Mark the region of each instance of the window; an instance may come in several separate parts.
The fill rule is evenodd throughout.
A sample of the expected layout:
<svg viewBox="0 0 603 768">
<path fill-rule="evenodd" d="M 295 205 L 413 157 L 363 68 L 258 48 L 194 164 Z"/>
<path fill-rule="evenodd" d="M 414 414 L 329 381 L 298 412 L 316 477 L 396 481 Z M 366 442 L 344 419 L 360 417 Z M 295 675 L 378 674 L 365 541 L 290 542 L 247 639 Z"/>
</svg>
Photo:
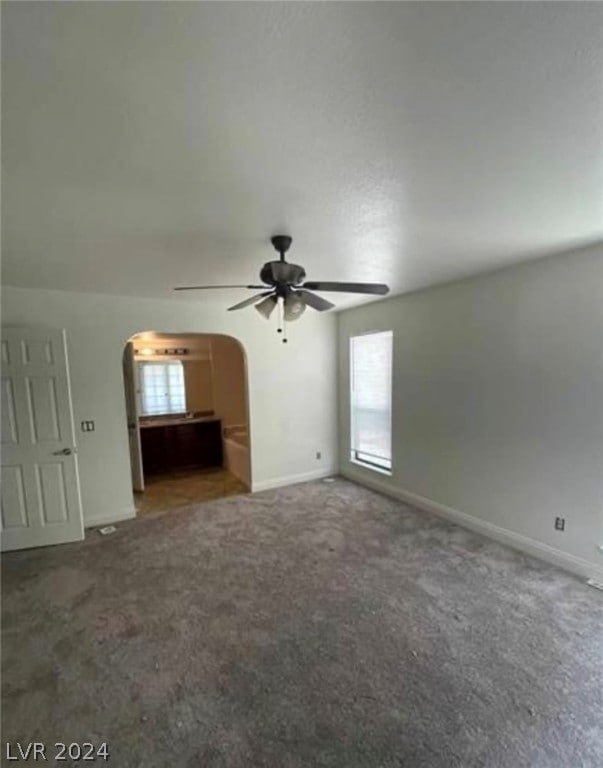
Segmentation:
<svg viewBox="0 0 603 768">
<path fill-rule="evenodd" d="M 166 414 L 181 413 L 186 412 L 186 403 L 183 365 L 181 361 L 172 361 L 168 362 L 139 362 L 138 367 L 140 380 L 141 414 L 145 416 Z"/>
<path fill-rule="evenodd" d="M 351 460 L 367 466 L 390 472 L 392 467 L 391 438 L 392 364 L 392 330 L 351 337 L 350 342 L 351 430 Z"/>
</svg>

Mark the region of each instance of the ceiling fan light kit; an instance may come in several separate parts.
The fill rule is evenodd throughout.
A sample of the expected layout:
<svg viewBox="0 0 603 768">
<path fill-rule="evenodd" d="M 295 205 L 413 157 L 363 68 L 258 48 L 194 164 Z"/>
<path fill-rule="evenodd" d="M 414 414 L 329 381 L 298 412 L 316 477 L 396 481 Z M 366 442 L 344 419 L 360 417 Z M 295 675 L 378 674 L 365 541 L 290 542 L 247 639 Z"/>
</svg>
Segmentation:
<svg viewBox="0 0 603 768">
<path fill-rule="evenodd" d="M 276 295 L 270 295 L 255 305 L 255 309 L 265 318 L 268 319 L 277 305 L 277 299 Z"/>
<path fill-rule="evenodd" d="M 281 323 L 292 322 L 300 318 L 308 306 L 317 311 L 326 311 L 334 307 L 334 304 L 315 294 L 314 291 L 358 293 L 374 295 L 385 295 L 390 290 L 386 284 L 366 283 L 323 282 L 318 281 L 304 282 L 306 274 L 302 266 L 285 261 L 285 255 L 292 243 L 292 238 L 287 235 L 276 235 L 271 238 L 272 245 L 279 254 L 279 260 L 267 261 L 260 270 L 260 279 L 263 285 L 249 285 L 185 286 L 175 288 L 176 291 L 234 288 L 244 288 L 262 291 L 228 308 L 228 311 L 238 310 L 252 305 L 266 320 L 270 317 L 276 306 L 280 307 L 278 332 L 284 332 Z M 282 342 L 287 341 L 285 334 Z"/>
<path fill-rule="evenodd" d="M 297 320 L 305 311 L 306 305 L 301 294 L 293 290 L 284 300 L 284 317 L 285 321 L 290 322 Z"/>
</svg>

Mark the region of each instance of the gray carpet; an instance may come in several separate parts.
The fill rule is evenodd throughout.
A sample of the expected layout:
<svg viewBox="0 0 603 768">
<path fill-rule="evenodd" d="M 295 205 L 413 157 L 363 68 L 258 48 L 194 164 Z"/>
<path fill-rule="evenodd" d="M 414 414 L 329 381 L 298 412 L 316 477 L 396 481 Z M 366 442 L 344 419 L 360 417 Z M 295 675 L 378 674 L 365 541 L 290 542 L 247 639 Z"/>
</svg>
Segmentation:
<svg viewBox="0 0 603 768">
<path fill-rule="evenodd" d="M 129 521 L 109 538 L 90 531 L 84 543 L 3 555 L 3 741 L 108 742 L 111 764 L 119 768 L 189 766 L 296 768 L 302 766 L 444 768 L 574 768 L 603 766 L 603 595 L 572 576 L 445 522 L 342 480 L 329 484 L 316 482 L 208 503 L 158 518 Z"/>
</svg>

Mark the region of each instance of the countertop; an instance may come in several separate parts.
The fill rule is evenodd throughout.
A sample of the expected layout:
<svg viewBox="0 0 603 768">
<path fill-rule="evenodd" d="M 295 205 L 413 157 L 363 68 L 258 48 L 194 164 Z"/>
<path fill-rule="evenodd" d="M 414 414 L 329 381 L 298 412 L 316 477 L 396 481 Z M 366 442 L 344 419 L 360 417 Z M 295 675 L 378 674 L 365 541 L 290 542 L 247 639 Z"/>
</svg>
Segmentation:
<svg viewBox="0 0 603 768">
<path fill-rule="evenodd" d="M 153 419 L 147 422 L 139 421 L 139 427 L 142 429 L 157 427 L 174 426 L 178 425 L 199 423 L 208 422 L 217 422 L 221 420 L 214 416 L 206 416 L 204 417 L 181 417 L 169 418 L 171 417 Z"/>
</svg>

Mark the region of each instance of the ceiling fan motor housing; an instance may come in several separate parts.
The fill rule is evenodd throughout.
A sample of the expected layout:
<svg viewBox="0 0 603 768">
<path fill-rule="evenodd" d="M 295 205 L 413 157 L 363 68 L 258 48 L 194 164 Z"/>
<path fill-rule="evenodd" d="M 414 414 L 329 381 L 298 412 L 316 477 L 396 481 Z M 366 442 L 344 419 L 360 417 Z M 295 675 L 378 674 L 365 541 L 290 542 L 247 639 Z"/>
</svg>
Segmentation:
<svg viewBox="0 0 603 768">
<path fill-rule="evenodd" d="M 284 287 L 288 285 L 297 285 L 305 279 L 306 274 L 304 268 L 299 265 L 289 263 L 282 261 L 271 261 L 264 264 L 260 272 L 260 278 L 266 285 L 280 286 Z"/>
</svg>

